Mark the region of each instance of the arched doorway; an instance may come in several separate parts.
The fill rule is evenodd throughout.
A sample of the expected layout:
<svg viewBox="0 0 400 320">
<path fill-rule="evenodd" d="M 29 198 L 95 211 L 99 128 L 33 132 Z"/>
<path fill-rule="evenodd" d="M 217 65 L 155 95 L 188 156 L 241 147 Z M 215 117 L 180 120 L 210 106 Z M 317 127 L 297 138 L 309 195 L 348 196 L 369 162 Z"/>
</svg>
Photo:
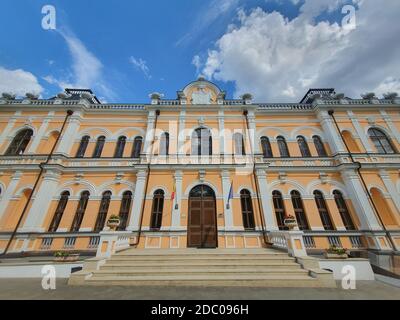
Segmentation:
<svg viewBox="0 0 400 320">
<path fill-rule="evenodd" d="M 191 190 L 189 196 L 189 209 L 188 224 L 187 245 L 188 247 L 203 248 L 217 248 L 217 230 L 216 207 L 216 199 L 214 191 L 209 186 L 203 185 L 198 185 Z"/>
</svg>

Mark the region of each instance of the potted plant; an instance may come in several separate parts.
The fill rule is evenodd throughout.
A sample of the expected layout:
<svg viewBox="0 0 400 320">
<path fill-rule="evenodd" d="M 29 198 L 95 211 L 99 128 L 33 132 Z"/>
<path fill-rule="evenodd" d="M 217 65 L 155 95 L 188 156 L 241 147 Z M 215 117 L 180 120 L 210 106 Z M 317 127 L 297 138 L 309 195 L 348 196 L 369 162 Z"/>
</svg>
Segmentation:
<svg viewBox="0 0 400 320">
<path fill-rule="evenodd" d="M 121 221 L 119 216 L 115 215 L 111 215 L 107 222 L 107 226 L 110 227 L 111 230 L 115 231 L 118 226 L 119 226 Z"/>
<path fill-rule="evenodd" d="M 296 218 L 294 216 L 290 215 L 289 215 L 287 216 L 286 216 L 284 220 L 284 224 L 289 230 L 293 230 L 298 225 L 297 222 Z"/>
<path fill-rule="evenodd" d="M 80 254 L 79 253 L 75 253 L 73 254 L 68 254 L 65 259 L 65 261 L 72 262 L 78 261 L 80 256 Z"/>
<path fill-rule="evenodd" d="M 69 254 L 66 252 L 60 251 L 58 251 L 54 253 L 54 261 L 57 262 L 64 262 L 67 258 Z"/>
<path fill-rule="evenodd" d="M 343 248 L 340 248 L 334 245 L 331 245 L 329 249 L 324 253 L 325 258 L 330 259 L 347 259 L 348 257 L 347 250 Z"/>
</svg>

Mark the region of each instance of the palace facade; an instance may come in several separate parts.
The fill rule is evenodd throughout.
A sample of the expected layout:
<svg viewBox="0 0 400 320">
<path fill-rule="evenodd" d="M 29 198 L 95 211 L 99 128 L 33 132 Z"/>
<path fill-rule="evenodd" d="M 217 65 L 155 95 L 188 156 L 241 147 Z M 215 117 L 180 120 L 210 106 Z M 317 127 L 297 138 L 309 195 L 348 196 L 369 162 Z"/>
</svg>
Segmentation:
<svg viewBox="0 0 400 320">
<path fill-rule="evenodd" d="M 254 103 L 249 93 L 236 100 L 229 100 L 215 84 L 200 78 L 178 91 L 177 99 L 169 100 L 156 93 L 152 94 L 148 104 L 102 104 L 90 90 L 70 89 L 50 99 L 38 99 L 32 95 L 20 100 L 4 93 L 0 101 L 0 251 L 10 253 L 35 253 L 68 250 L 83 252 L 96 252 L 100 236 L 111 216 L 120 216 L 119 230 L 132 233 L 131 244 L 143 248 L 259 248 L 271 243 L 271 233 L 287 229 L 283 221 L 289 216 L 296 218 L 299 229 L 303 231 L 304 244 L 309 252 L 317 252 L 334 245 L 352 250 L 399 251 L 400 244 L 400 99 L 393 94 L 379 100 L 373 94 L 360 99 L 348 98 L 329 89 L 311 89 L 300 103 Z"/>
</svg>

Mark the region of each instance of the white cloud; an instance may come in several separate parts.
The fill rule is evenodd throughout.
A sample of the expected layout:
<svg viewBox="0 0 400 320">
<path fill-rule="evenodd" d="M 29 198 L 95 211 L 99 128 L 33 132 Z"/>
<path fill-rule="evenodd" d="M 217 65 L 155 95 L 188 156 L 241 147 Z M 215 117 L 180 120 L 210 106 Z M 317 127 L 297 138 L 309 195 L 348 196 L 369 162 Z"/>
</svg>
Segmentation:
<svg viewBox="0 0 400 320">
<path fill-rule="evenodd" d="M 334 87 L 350 96 L 357 97 L 362 93 L 374 90 L 381 94 L 386 90 L 390 91 L 398 90 L 400 74 L 400 42 L 398 38 L 400 27 L 398 20 L 400 9 L 397 0 L 382 0 L 378 7 L 374 0 L 354 1 L 359 7 L 356 13 L 357 27 L 353 30 L 342 28 L 341 24 L 324 21 L 316 23 L 315 18 L 325 11 L 340 10 L 345 1 L 339 0 L 305 0 L 297 18 L 289 20 L 278 12 L 269 13 L 257 8 L 248 13 L 239 11 L 239 25 L 230 29 L 217 41 L 215 49 L 208 51 L 208 57 L 202 71 L 209 78 L 224 81 L 234 81 L 236 85 L 236 96 L 246 92 L 252 92 L 258 101 L 298 101 L 309 87 Z"/>
<path fill-rule="evenodd" d="M 241 0 L 213 0 L 207 7 L 199 11 L 199 13 L 194 20 L 193 25 L 189 27 L 189 31 L 183 37 L 178 40 L 175 44 L 177 46 L 188 43 L 198 37 L 200 33 L 212 24 L 223 16 L 230 13 L 237 8 Z"/>
<path fill-rule="evenodd" d="M 192 64 L 194 65 L 196 69 L 196 73 L 199 74 L 200 69 L 202 65 L 201 63 L 201 59 L 199 55 L 195 55 L 192 60 Z"/>
<path fill-rule="evenodd" d="M 150 73 L 149 67 L 147 66 L 147 62 L 141 58 L 137 59 L 133 56 L 132 55 L 129 59 L 129 62 L 137 69 L 143 72 L 143 73 L 147 79 L 151 79 L 152 77 Z"/>
<path fill-rule="evenodd" d="M 115 94 L 104 78 L 103 71 L 104 68 L 102 63 L 93 53 L 88 50 L 82 41 L 70 32 L 63 31 L 59 31 L 59 33 L 64 39 L 67 45 L 72 58 L 71 73 L 59 79 L 56 78 L 52 75 L 48 75 L 42 78 L 49 83 L 59 86 L 63 90 L 68 87 L 77 88 L 88 88 L 92 89 L 97 93 L 104 96 L 108 99 L 113 100 L 115 99 Z"/>
<path fill-rule="evenodd" d="M 25 71 L 21 69 L 11 70 L 5 69 L 4 67 L 0 67 L 0 93 L 6 92 L 15 94 L 19 96 L 23 96 L 27 93 L 40 94 L 44 91 L 43 87 L 40 85 L 36 77 L 32 73 Z"/>
</svg>

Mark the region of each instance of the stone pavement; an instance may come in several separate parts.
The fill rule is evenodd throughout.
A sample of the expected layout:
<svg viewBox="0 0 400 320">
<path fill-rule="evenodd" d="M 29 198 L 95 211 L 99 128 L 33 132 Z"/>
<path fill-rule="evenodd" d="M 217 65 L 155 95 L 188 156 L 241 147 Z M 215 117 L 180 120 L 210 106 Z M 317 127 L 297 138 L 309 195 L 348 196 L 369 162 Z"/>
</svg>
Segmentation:
<svg viewBox="0 0 400 320">
<path fill-rule="evenodd" d="M 356 290 L 343 290 L 338 282 L 338 289 L 314 288 L 254 288 L 250 287 L 246 288 L 242 287 L 238 288 L 190 287 L 126 287 L 112 286 L 106 287 L 90 286 L 80 287 L 67 285 L 67 279 L 58 279 L 56 285 L 56 290 L 43 290 L 41 286 L 41 279 L 0 279 L 0 299 L 65 299 L 69 300 L 102 299 L 121 299 L 144 300 L 179 300 L 183 299 L 192 300 L 247 300 L 292 299 L 297 300 L 302 299 L 356 299 L 400 300 L 400 288 L 392 285 L 376 281 L 358 281 Z"/>
</svg>

